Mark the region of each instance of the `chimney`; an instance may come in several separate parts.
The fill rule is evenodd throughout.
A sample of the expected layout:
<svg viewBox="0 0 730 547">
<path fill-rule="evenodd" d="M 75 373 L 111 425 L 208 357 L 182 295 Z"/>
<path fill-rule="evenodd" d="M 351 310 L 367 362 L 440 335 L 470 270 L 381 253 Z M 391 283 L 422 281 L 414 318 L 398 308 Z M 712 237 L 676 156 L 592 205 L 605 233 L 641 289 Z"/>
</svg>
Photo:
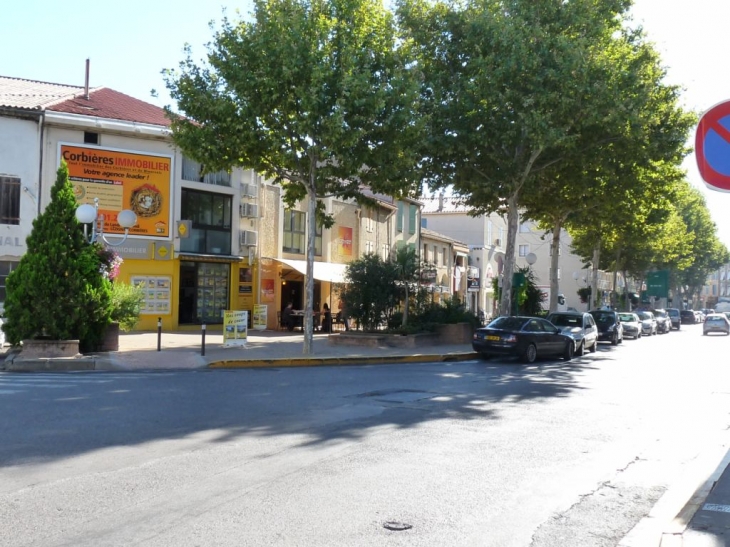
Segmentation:
<svg viewBox="0 0 730 547">
<path fill-rule="evenodd" d="M 444 201 L 444 193 L 442 190 L 439 195 L 439 199 L 438 212 L 442 212 L 443 211 Z"/>
<path fill-rule="evenodd" d="M 84 96 L 86 100 L 89 100 L 89 83 L 90 63 L 90 59 L 87 58 L 86 61 L 85 83 L 84 90 Z"/>
</svg>

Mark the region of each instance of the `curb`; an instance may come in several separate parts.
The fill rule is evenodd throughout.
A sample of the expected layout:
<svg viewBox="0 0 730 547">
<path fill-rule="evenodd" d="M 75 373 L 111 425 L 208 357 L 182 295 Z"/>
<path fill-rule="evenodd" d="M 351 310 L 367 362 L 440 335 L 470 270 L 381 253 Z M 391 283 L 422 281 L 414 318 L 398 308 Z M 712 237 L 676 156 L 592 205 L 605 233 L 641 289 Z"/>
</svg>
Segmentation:
<svg viewBox="0 0 730 547">
<path fill-rule="evenodd" d="M 422 363 L 433 362 L 454 362 L 478 359 L 480 354 L 474 352 L 467 353 L 456 353 L 440 355 L 428 354 L 400 355 L 381 357 L 323 357 L 270 359 L 264 360 L 222 360 L 209 363 L 206 368 L 217 369 L 256 368 L 304 367 L 323 366 L 347 366 L 381 364 Z"/>
</svg>

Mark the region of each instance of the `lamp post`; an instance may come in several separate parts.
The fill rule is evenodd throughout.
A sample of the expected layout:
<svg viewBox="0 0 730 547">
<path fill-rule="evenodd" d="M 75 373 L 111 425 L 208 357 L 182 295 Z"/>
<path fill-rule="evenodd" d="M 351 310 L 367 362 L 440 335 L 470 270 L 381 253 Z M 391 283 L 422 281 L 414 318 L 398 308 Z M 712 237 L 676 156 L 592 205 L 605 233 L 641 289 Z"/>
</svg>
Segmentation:
<svg viewBox="0 0 730 547">
<path fill-rule="evenodd" d="M 104 214 L 98 215 L 99 198 L 94 198 L 94 204 L 83 204 L 78 207 L 75 214 L 78 221 L 84 225 L 84 236 L 90 245 L 99 239 L 109 246 L 117 246 L 123 244 L 126 240 L 128 235 L 129 229 L 135 225 L 137 221 L 136 215 L 133 211 L 126 209 L 119 212 L 117 218 L 117 222 L 124 230 L 124 236 L 120 241 L 114 242 L 108 240 L 104 233 Z M 91 225 L 91 234 L 88 233 L 88 225 Z"/>
</svg>

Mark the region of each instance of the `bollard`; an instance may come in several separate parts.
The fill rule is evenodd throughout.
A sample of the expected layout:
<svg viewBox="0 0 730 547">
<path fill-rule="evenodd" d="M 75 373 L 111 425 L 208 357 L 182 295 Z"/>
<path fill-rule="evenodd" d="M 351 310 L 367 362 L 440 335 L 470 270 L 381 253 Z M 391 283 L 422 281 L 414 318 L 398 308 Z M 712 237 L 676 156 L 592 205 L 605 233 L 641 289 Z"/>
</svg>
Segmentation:
<svg viewBox="0 0 730 547">
<path fill-rule="evenodd" d="M 202 338 L 201 355 L 205 357 L 205 344 L 206 326 L 204 322 L 202 325 Z"/>
<path fill-rule="evenodd" d="M 157 351 L 161 351 L 161 342 L 162 326 L 162 322 L 161 317 L 158 317 L 157 327 L 158 327 L 157 347 Z"/>
</svg>

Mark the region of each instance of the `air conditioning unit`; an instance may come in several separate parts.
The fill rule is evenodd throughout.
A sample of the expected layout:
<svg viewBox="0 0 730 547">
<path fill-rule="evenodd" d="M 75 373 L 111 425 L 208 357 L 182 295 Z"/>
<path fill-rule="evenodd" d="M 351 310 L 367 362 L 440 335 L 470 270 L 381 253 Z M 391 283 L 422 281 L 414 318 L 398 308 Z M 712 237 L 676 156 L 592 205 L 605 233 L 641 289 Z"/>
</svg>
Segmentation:
<svg viewBox="0 0 730 547">
<path fill-rule="evenodd" d="M 258 218 L 258 204 L 253 204 L 243 203 L 239 205 L 240 217 L 243 218 Z"/>
<path fill-rule="evenodd" d="M 240 234 L 240 246 L 253 246 L 257 245 L 257 232 L 253 231 L 241 231 Z"/>
<path fill-rule="evenodd" d="M 241 192 L 242 196 L 247 197 L 253 198 L 257 197 L 256 186 L 252 184 L 248 184 L 242 183 L 241 186 Z"/>
<path fill-rule="evenodd" d="M 497 247 L 501 246 L 501 240 L 498 238 L 494 240 L 494 246 L 498 246 Z"/>
</svg>

